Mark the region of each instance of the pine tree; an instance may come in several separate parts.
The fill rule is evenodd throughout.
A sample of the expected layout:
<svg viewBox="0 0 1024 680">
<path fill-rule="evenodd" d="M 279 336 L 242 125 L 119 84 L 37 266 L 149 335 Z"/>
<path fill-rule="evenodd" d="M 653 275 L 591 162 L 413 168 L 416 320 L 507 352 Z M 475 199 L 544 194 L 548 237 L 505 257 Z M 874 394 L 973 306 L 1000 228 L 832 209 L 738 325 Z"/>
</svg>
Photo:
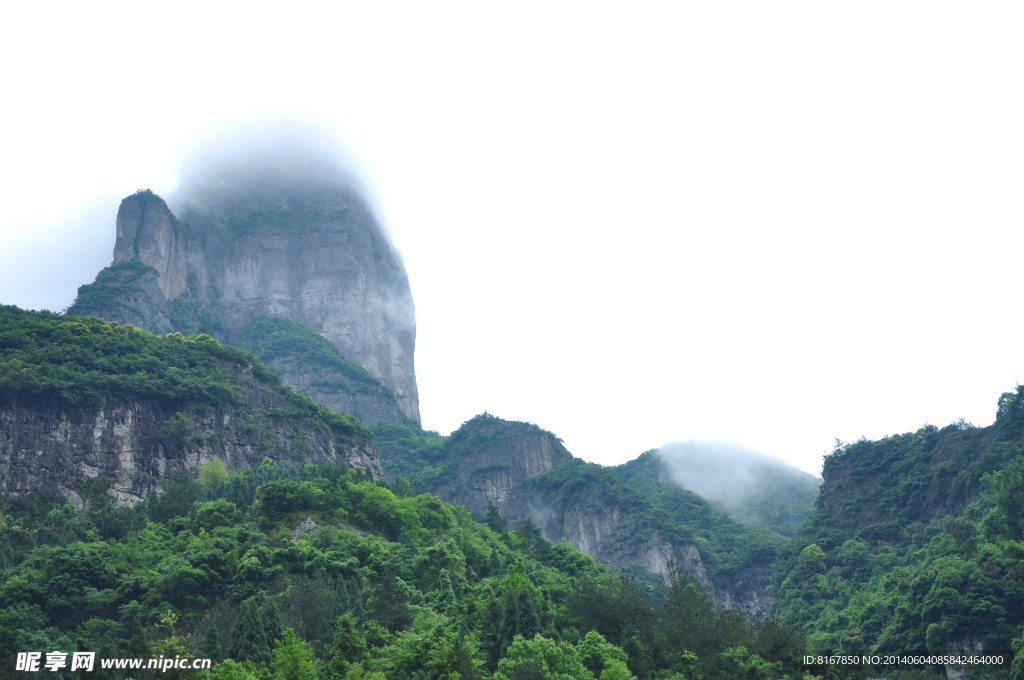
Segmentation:
<svg viewBox="0 0 1024 680">
<path fill-rule="evenodd" d="M 338 617 L 351 610 L 352 604 L 348 585 L 343 576 L 338 576 L 335 582 L 334 593 L 334 604 L 332 620 L 337 620 Z"/>
<path fill-rule="evenodd" d="M 501 646 L 500 657 L 504 655 L 516 635 L 520 635 L 529 640 L 533 638 L 535 634 L 542 632 L 542 625 L 528 588 L 521 588 L 514 597 L 508 598 L 499 627 L 499 638 Z"/>
<path fill-rule="evenodd" d="M 349 606 L 349 610 L 355 617 L 361 623 L 366 621 L 366 614 L 360 585 L 358 576 L 348 582 Z"/>
<path fill-rule="evenodd" d="M 257 664 L 270 663 L 272 656 L 264 625 L 260 615 L 258 598 L 254 595 L 241 603 L 232 633 L 233 644 L 229 656 L 236 661 L 251 661 Z"/>
<path fill-rule="evenodd" d="M 281 639 L 283 632 L 280 610 L 275 598 L 269 597 L 264 600 L 261 612 L 267 643 L 272 644 Z"/>
<path fill-rule="evenodd" d="M 109 632 L 104 634 L 101 643 L 94 665 L 93 671 L 89 674 L 92 680 L 118 680 L 124 676 L 124 672 L 114 669 L 104 669 L 98 659 L 107 659 L 116 658 L 123 655 L 112 635 Z"/>
<path fill-rule="evenodd" d="M 390 569 L 385 568 L 380 574 L 378 582 L 374 585 L 369 603 L 371 614 L 374 619 L 392 633 L 409 625 L 412 621 L 412 616 L 409 607 L 409 596 L 400 581 Z"/>
<path fill-rule="evenodd" d="M 142 622 L 138 616 L 134 616 L 131 621 L 130 628 L 130 634 L 128 648 L 128 655 L 137 658 L 141 658 L 149 656 L 150 650 L 150 644 L 149 636 Z"/>
<path fill-rule="evenodd" d="M 215 663 L 219 663 L 223 659 L 220 645 L 218 631 L 212 620 L 211 620 L 206 629 L 205 633 L 196 650 L 197 658 L 210 659 Z"/>
<path fill-rule="evenodd" d="M 357 663 L 364 658 L 366 651 L 366 641 L 360 630 L 360 623 L 352 613 L 346 613 L 339 618 L 326 649 L 325 659 L 328 672 L 331 677 L 343 677 L 352 663 Z"/>
<path fill-rule="evenodd" d="M 494 505 L 489 502 L 486 513 L 485 522 L 493 531 L 499 534 L 503 534 L 506 532 L 507 528 L 506 520 L 501 516 L 499 511 Z"/>
<path fill-rule="evenodd" d="M 492 548 L 488 564 L 488 576 L 502 576 L 503 566 L 496 549 Z"/>
<path fill-rule="evenodd" d="M 457 612 L 457 605 L 456 598 L 448 569 L 442 568 L 439 573 L 439 583 L 435 597 L 437 611 L 453 617 Z"/>
</svg>

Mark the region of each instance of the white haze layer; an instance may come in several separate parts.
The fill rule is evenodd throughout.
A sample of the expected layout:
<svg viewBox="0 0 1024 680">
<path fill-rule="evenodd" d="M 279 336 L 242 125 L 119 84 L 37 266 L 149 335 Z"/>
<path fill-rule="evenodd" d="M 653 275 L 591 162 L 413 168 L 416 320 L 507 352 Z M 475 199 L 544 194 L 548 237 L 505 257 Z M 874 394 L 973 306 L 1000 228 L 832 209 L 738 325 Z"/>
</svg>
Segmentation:
<svg viewBox="0 0 1024 680">
<path fill-rule="evenodd" d="M 340 141 L 325 129 L 299 120 L 277 119 L 256 121 L 240 126 L 213 128 L 194 145 L 182 161 L 179 188 L 166 198 L 175 213 L 190 209 L 235 213 L 233 204 L 250 205 L 253 198 L 264 205 L 264 209 L 286 208 L 288 197 L 300 200 L 314 198 L 324 192 L 334 193 L 339 188 L 352 193 L 373 213 L 382 233 L 391 241 L 365 186 L 360 180 Z"/>
<path fill-rule="evenodd" d="M 770 486 L 805 486 L 812 483 L 821 483 L 815 477 L 771 456 L 767 456 L 733 444 L 690 441 L 663 445 L 658 451 L 671 480 L 682 487 L 697 494 L 710 501 L 719 503 L 731 510 L 738 510 L 763 492 L 767 482 L 776 482 Z"/>
</svg>

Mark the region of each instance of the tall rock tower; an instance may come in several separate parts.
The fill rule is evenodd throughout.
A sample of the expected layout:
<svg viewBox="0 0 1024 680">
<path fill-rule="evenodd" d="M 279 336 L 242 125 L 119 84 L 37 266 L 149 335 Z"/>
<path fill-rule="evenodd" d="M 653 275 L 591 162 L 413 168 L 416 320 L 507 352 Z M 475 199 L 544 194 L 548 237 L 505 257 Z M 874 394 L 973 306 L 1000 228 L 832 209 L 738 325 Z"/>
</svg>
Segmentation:
<svg viewBox="0 0 1024 680">
<path fill-rule="evenodd" d="M 409 284 L 401 257 L 340 165 L 313 145 L 279 140 L 224 152 L 197 162 L 184 174 L 180 190 L 171 198 L 174 211 L 157 195 L 144 190 L 124 199 L 118 213 L 114 263 L 98 275 L 96 283 L 83 287 L 69 313 L 95 315 L 162 333 L 207 331 L 226 343 L 252 350 L 282 375 L 284 381 L 334 409 L 353 413 L 368 425 L 382 420 L 400 423 L 407 417 L 419 422 L 418 396 L 414 370 L 415 316 Z"/>
</svg>

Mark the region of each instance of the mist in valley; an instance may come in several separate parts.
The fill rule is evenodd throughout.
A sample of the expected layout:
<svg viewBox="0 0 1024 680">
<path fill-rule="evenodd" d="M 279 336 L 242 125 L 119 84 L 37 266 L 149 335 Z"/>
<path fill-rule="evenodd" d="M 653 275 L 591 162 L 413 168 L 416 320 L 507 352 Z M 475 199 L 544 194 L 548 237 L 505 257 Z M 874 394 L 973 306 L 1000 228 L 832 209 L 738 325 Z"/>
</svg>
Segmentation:
<svg viewBox="0 0 1024 680">
<path fill-rule="evenodd" d="M 809 515 L 822 480 L 780 460 L 734 444 L 689 441 L 663 445 L 658 450 L 666 476 L 677 485 L 702 497 L 716 505 L 744 524 L 765 524 L 789 535 Z"/>
</svg>

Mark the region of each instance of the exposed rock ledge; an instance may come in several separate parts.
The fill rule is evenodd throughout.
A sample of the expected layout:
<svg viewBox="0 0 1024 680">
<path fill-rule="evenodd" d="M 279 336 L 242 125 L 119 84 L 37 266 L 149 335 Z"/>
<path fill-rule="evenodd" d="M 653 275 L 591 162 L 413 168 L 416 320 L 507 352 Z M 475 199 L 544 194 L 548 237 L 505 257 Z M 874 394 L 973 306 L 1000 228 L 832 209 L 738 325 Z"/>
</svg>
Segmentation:
<svg viewBox="0 0 1024 680">
<path fill-rule="evenodd" d="M 201 416 L 178 417 L 145 400 L 124 400 L 79 413 L 33 410 L 17 406 L 0 408 L 0 491 L 12 494 L 35 492 L 66 497 L 81 509 L 84 502 L 79 492 L 87 479 L 102 477 L 109 479 L 109 492 L 117 506 L 134 505 L 154 490 L 162 490 L 170 473 L 179 468 L 195 473 L 200 465 L 216 457 L 222 458 L 231 470 L 258 465 L 267 457 L 284 466 L 305 462 L 342 462 L 377 479 L 384 478 L 372 442 L 359 438 L 339 441 L 328 427 L 306 421 L 267 417 L 264 409 L 287 405 L 279 395 L 263 392 L 255 408 L 222 407 Z"/>
</svg>

